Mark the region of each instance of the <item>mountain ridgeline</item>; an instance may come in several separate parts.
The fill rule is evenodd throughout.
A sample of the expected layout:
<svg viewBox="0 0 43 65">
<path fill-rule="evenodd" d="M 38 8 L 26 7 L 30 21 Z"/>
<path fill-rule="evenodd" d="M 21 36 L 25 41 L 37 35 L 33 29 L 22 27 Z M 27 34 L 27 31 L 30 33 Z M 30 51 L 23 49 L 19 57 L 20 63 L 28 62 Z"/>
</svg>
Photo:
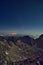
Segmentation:
<svg viewBox="0 0 43 65">
<path fill-rule="evenodd" d="M 0 40 L 4 40 L 4 39 L 8 41 L 8 42 L 11 41 L 15 44 L 17 41 L 20 41 L 25 43 L 31 46 L 34 45 L 40 48 L 43 48 L 43 34 L 39 36 L 40 37 L 35 39 L 29 36 L 19 36 L 21 37 L 17 36 L 0 36 Z"/>
<path fill-rule="evenodd" d="M 0 36 L 0 65 L 43 65 L 43 34 L 39 36 L 40 37 L 35 39 L 29 36 Z"/>
</svg>

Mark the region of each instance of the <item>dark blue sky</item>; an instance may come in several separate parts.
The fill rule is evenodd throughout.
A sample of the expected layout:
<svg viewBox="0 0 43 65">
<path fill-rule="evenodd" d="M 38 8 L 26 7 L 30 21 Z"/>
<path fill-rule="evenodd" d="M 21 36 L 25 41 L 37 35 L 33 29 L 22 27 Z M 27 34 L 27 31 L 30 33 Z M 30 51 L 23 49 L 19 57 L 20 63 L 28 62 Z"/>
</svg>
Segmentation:
<svg viewBox="0 0 43 65">
<path fill-rule="evenodd" d="M 32 34 L 36 34 L 43 33 L 43 0 L 0 0 L 0 32 L 14 32 L 27 34 L 31 33 Z"/>
</svg>

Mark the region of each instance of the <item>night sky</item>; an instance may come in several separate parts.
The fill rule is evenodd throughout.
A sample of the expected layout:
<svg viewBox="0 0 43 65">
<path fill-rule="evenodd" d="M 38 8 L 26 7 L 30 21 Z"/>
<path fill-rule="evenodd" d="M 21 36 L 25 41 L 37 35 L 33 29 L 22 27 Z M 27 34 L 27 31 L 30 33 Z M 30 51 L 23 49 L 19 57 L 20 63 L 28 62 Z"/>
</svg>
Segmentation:
<svg viewBox="0 0 43 65">
<path fill-rule="evenodd" d="M 38 34 L 43 33 L 43 0 L 0 0 L 0 32 L 15 32 L 21 34 Z"/>
</svg>

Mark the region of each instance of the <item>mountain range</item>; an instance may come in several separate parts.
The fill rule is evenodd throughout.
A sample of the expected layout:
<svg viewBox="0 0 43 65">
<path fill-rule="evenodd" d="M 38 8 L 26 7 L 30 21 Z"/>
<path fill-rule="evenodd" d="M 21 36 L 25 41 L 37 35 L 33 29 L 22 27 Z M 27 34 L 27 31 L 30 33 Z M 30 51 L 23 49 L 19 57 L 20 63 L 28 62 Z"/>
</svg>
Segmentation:
<svg viewBox="0 0 43 65">
<path fill-rule="evenodd" d="M 33 37 L 26 35 L 20 35 L 22 36 L 18 35 L 19 36 L 15 35 L 16 36 L 9 35 L 11 36 L 8 35 L 4 36 L 0 36 L 0 65 L 35 65 L 40 63 L 41 64 L 39 65 L 43 65 L 43 34 L 38 37 L 39 38 L 34 39 Z M 39 63 L 37 63 L 38 61 Z"/>
</svg>

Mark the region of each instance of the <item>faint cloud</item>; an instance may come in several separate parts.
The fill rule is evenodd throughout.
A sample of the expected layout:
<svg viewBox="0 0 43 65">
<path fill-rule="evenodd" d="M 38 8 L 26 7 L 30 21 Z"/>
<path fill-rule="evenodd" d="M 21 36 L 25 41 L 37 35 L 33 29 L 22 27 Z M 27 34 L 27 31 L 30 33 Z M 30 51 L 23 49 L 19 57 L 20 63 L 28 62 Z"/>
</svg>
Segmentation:
<svg viewBox="0 0 43 65">
<path fill-rule="evenodd" d="M 9 34 L 10 34 L 14 35 L 18 33 L 14 32 L 10 32 Z"/>
</svg>

